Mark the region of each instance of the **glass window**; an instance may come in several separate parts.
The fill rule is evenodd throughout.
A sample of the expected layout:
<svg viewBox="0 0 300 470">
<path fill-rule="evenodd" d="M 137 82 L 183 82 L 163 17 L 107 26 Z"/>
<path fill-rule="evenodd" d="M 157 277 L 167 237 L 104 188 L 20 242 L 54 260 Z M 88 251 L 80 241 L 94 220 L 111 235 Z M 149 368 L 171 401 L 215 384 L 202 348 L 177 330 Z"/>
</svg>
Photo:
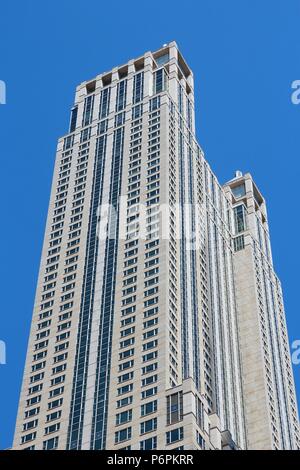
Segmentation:
<svg viewBox="0 0 300 470">
<path fill-rule="evenodd" d="M 244 205 L 240 205 L 234 208 L 235 233 L 238 234 L 246 230 L 246 210 Z"/>
<path fill-rule="evenodd" d="M 143 93 L 144 77 L 144 73 L 142 72 L 134 76 L 133 93 L 133 102 L 134 104 L 139 102 L 143 100 Z"/>
<path fill-rule="evenodd" d="M 131 421 L 132 417 L 132 411 L 131 409 L 117 414 L 116 417 L 116 425 L 124 424 L 125 423 Z"/>
<path fill-rule="evenodd" d="M 57 448 L 58 444 L 58 442 L 59 438 L 57 437 L 50 439 L 43 442 L 43 450 L 52 450 Z"/>
<path fill-rule="evenodd" d="M 166 441 L 167 445 L 177 441 L 183 439 L 184 435 L 183 427 L 179 427 L 181 428 L 177 428 L 166 433 Z"/>
<path fill-rule="evenodd" d="M 143 112 L 143 106 L 144 105 L 140 104 L 135 106 L 132 108 L 132 120 L 133 120 L 137 119 L 141 117 Z"/>
<path fill-rule="evenodd" d="M 106 119 L 107 120 L 102 120 L 98 125 L 98 135 L 100 135 L 106 132 L 107 130 L 108 124 L 108 120 Z"/>
<path fill-rule="evenodd" d="M 116 112 L 120 111 L 124 109 L 126 105 L 126 101 L 127 85 L 127 80 L 122 80 L 124 81 L 119 82 L 117 86 L 117 91 L 116 108 Z"/>
<path fill-rule="evenodd" d="M 244 183 L 235 187 L 231 188 L 231 190 L 235 198 L 239 198 L 245 196 L 246 192 L 245 188 L 245 184 Z"/>
<path fill-rule="evenodd" d="M 167 425 L 172 424 L 182 420 L 183 418 L 183 396 L 182 392 L 180 392 L 167 396 Z"/>
<path fill-rule="evenodd" d="M 234 250 L 235 252 L 243 250 L 245 247 L 244 234 L 233 239 L 234 246 Z"/>
<path fill-rule="evenodd" d="M 155 60 L 157 64 L 158 65 L 162 65 L 168 62 L 169 60 L 169 54 L 167 53 L 163 55 L 160 55 L 162 56 L 156 58 Z"/>
<path fill-rule="evenodd" d="M 94 95 L 91 95 L 85 98 L 84 107 L 83 117 L 82 124 L 83 127 L 89 125 L 92 121 L 93 110 L 94 102 Z"/>
<path fill-rule="evenodd" d="M 160 106 L 160 96 L 154 98 L 152 98 L 149 103 L 149 111 L 152 112 L 159 108 Z"/>
<path fill-rule="evenodd" d="M 126 406 L 132 404 L 133 400 L 133 396 L 129 396 L 127 397 L 117 401 L 117 408 L 122 408 L 120 407 Z"/>
<path fill-rule="evenodd" d="M 127 428 L 120 430 L 115 433 L 115 443 L 118 443 L 131 438 L 131 436 L 132 428 L 130 427 L 128 428 Z"/>
<path fill-rule="evenodd" d="M 75 131 L 76 127 L 78 111 L 78 107 L 76 105 L 71 111 L 71 115 L 69 131 L 70 133 Z"/>
<path fill-rule="evenodd" d="M 156 400 L 154 401 L 153 401 L 146 403 L 141 406 L 141 416 L 145 416 L 152 413 L 157 411 L 157 400 Z"/>
<path fill-rule="evenodd" d="M 165 90 L 165 71 L 162 67 L 162 69 L 157 70 L 154 75 L 154 94 L 160 93 L 161 92 Z"/>
<path fill-rule="evenodd" d="M 104 88 L 101 92 L 100 100 L 99 115 L 99 119 L 102 119 L 106 117 L 109 113 L 110 92 L 110 88 Z"/>
<path fill-rule="evenodd" d="M 125 122 L 125 112 L 120 112 L 122 113 L 118 113 L 115 117 L 115 127 L 117 127 L 124 124 Z"/>
<path fill-rule="evenodd" d="M 153 419 L 148 420 L 141 423 L 140 426 L 140 430 L 141 434 L 145 434 L 145 433 L 153 431 L 157 429 L 157 418 L 153 418 Z"/>
<path fill-rule="evenodd" d="M 140 442 L 140 450 L 152 450 L 157 448 L 157 438 L 155 435 L 154 437 L 144 440 Z"/>
<path fill-rule="evenodd" d="M 88 127 L 81 131 L 80 142 L 81 143 L 82 143 L 90 139 L 91 131 L 91 127 Z"/>
<path fill-rule="evenodd" d="M 150 388 L 146 390 L 141 393 L 141 398 L 144 399 L 157 394 L 157 387 L 152 387 L 154 388 Z"/>
</svg>

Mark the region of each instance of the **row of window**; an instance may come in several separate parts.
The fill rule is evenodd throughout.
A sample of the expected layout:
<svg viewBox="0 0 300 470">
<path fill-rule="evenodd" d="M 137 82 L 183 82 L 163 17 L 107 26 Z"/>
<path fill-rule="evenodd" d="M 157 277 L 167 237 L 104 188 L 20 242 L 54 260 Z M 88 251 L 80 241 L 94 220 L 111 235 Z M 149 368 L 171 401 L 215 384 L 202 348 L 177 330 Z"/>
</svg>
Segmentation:
<svg viewBox="0 0 300 470">
<path fill-rule="evenodd" d="M 183 426 L 166 432 L 166 445 L 174 444 L 173 443 L 184 439 L 184 431 Z M 132 436 L 132 427 L 128 427 L 121 430 L 115 432 L 115 444 L 117 444 L 127 440 L 130 440 Z M 152 450 L 157 448 L 157 435 L 140 442 L 140 450 Z M 157 419 L 155 418 L 142 423 L 141 424 L 141 434 L 143 434 L 157 430 Z"/>
<path fill-rule="evenodd" d="M 142 117 L 132 122 L 130 144 L 130 154 L 128 171 L 127 206 L 127 237 L 124 254 L 124 269 L 122 310 L 121 311 L 120 350 L 135 345 L 135 326 L 136 318 L 134 314 L 136 309 L 137 272 L 139 235 L 139 213 L 141 174 L 141 151 L 142 129 Z M 154 373 L 158 367 L 158 363 L 154 362 L 158 355 L 156 347 L 158 343 L 156 337 L 158 333 L 158 328 L 153 328 L 158 322 L 158 306 L 152 307 L 158 303 L 159 267 L 159 240 L 156 236 L 152 241 L 150 235 L 145 245 L 145 259 L 144 304 L 145 310 L 143 316 L 143 329 L 146 330 L 143 334 L 142 358 L 145 365 L 141 368 L 141 388 L 151 387 L 141 391 L 141 399 L 146 399 L 156 395 L 158 375 Z M 148 146 L 151 150 L 148 154 L 148 168 L 157 167 L 159 172 L 159 113 L 157 109 L 160 100 L 154 99 L 154 103 L 150 105 L 150 109 L 156 108 L 149 116 L 149 125 Z M 125 382 L 133 380 L 134 372 L 129 370 L 134 367 L 134 348 L 119 353 L 119 370 L 122 374 L 118 376 L 118 384 L 122 384 L 118 389 L 118 395 L 130 392 L 133 388 L 133 384 L 123 385 Z M 150 176 L 151 180 L 147 179 L 147 193 L 146 198 L 147 202 L 154 199 L 159 198 L 159 177 L 153 183 L 153 176 L 157 176 L 157 172 L 151 171 Z M 157 412 L 157 399 L 141 405 L 141 417 Z M 116 413 L 116 426 L 132 420 L 132 408 Z M 157 418 L 152 418 L 140 423 L 141 434 L 155 430 L 157 425 Z M 130 427 L 116 432 L 115 437 L 115 444 L 127 439 L 131 432 Z M 151 234 L 154 225 L 157 231 L 158 221 L 157 217 L 153 225 L 153 216 L 149 208 L 148 210 L 149 216 L 147 220 L 147 233 Z M 117 409 L 132 404 L 133 399 L 131 395 L 117 400 Z M 150 164 L 155 159 L 155 165 Z M 152 156 L 155 151 L 155 157 Z"/>
<path fill-rule="evenodd" d="M 117 85 L 115 110 L 116 114 L 125 109 L 127 101 L 127 78 L 118 82 Z M 134 76 L 132 102 L 135 105 L 143 101 L 144 93 L 144 72 L 140 72 Z M 85 99 L 81 126 L 85 127 L 90 125 L 93 119 L 94 104 L 95 98 L 95 94 L 90 94 Z M 107 117 L 109 113 L 111 93 L 111 87 L 106 87 L 101 91 L 98 118 L 101 120 Z M 160 93 L 166 89 L 166 73 L 164 69 L 160 69 L 154 73 L 154 80 L 153 93 L 156 94 Z M 78 106 L 76 105 L 71 111 L 69 131 L 70 133 L 75 132 L 78 118 Z M 64 150 L 71 148 L 73 144 L 73 136 L 68 136 L 65 140 Z M 136 119 L 137 115 L 132 118 Z"/>
<path fill-rule="evenodd" d="M 46 415 L 46 422 L 56 422 L 44 428 L 45 435 L 59 431 L 60 427 L 61 410 L 57 410 L 63 403 L 65 372 L 67 364 L 73 300 L 76 282 L 76 273 L 80 239 L 83 207 L 84 202 L 88 153 L 88 142 L 80 146 L 78 155 L 72 201 L 72 207 L 68 230 L 68 240 L 66 246 L 64 275 L 61 288 L 61 295 L 57 299 L 60 303 L 56 329 L 56 344 L 51 359 L 53 363 L 52 374 L 48 396 L 48 408 L 51 412 Z M 30 385 L 28 392 L 29 397 L 26 402 L 25 421 L 23 428 L 24 432 L 38 426 L 38 418 L 28 421 L 28 419 L 39 415 L 40 407 L 36 405 L 42 401 L 42 395 L 37 393 L 43 390 L 44 369 L 45 369 L 48 350 L 48 339 L 50 335 L 55 294 L 57 288 L 56 283 L 57 275 L 61 254 L 61 245 L 64 225 L 72 156 L 72 150 L 70 149 L 62 154 L 59 169 L 53 215 L 49 241 L 49 249 L 47 255 L 44 282 L 37 328 L 36 341 L 34 345 L 34 354 L 31 368 Z M 22 436 L 21 440 L 22 444 L 35 439 L 35 431 Z M 44 442 L 46 448 L 55 448 L 58 441 L 57 437 Z"/>
</svg>

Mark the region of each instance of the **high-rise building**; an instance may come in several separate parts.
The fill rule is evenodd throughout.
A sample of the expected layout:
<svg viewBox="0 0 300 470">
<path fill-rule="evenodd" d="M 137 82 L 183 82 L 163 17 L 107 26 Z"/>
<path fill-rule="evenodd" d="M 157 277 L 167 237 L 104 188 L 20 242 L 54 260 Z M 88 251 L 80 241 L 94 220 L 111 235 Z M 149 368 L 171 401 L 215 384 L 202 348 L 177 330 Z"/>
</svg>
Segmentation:
<svg viewBox="0 0 300 470">
<path fill-rule="evenodd" d="M 227 185 L 221 186 L 212 172 L 195 137 L 193 74 L 173 42 L 77 86 L 68 135 L 59 139 L 43 249 L 14 442 L 16 449 L 281 449 L 298 448 L 298 416 L 280 283 L 273 270 L 265 202 L 250 175 L 237 174 Z"/>
</svg>

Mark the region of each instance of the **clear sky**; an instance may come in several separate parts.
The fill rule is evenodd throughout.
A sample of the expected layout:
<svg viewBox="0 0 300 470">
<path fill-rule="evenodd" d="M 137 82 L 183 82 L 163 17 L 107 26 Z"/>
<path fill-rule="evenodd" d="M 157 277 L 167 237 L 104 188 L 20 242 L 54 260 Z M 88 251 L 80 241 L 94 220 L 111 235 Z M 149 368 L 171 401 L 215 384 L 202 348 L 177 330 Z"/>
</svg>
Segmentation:
<svg viewBox="0 0 300 470">
<path fill-rule="evenodd" d="M 299 281 L 299 208 L 297 204 L 300 166 L 300 107 L 291 103 L 291 83 L 300 78 L 300 45 L 299 36 L 300 0 L 260 0 L 178 0 L 152 1 L 51 0 L 47 2 L 38 0 L 11 0 L 0 4 L 0 78 L 7 84 L 7 104 L 0 107 L 1 195 L 0 338 L 7 344 L 7 365 L 0 365 L 0 449 L 11 445 L 29 330 L 49 196 L 57 138 L 66 132 L 76 85 L 148 51 L 157 49 L 165 43 L 175 40 L 193 71 L 195 80 L 197 135 L 211 165 L 221 182 L 231 179 L 235 170 L 250 171 L 267 200 L 275 266 L 283 284 L 290 342 L 300 338 Z M 293 369 L 300 395 L 300 365 Z"/>
</svg>

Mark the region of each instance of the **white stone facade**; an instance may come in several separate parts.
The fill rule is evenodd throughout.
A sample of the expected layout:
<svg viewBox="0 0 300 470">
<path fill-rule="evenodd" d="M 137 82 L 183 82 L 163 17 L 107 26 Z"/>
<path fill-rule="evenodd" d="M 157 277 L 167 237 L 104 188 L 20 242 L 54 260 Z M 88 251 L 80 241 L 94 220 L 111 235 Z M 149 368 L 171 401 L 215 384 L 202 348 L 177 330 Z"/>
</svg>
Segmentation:
<svg viewBox="0 0 300 470">
<path fill-rule="evenodd" d="M 14 441 L 14 449 L 170 449 L 297 448 L 298 417 L 280 284 L 273 271 L 264 202 L 250 175 L 239 176 L 222 188 L 211 170 L 195 137 L 193 75 L 174 42 L 153 53 L 147 52 L 142 56 L 78 86 L 68 134 L 59 140 L 33 317 Z M 234 198 L 233 189 L 245 184 L 245 194 Z M 257 223 L 264 234 L 264 243 L 259 239 Z M 267 284 L 262 293 L 262 275 L 267 272 L 263 282 Z"/>
</svg>

